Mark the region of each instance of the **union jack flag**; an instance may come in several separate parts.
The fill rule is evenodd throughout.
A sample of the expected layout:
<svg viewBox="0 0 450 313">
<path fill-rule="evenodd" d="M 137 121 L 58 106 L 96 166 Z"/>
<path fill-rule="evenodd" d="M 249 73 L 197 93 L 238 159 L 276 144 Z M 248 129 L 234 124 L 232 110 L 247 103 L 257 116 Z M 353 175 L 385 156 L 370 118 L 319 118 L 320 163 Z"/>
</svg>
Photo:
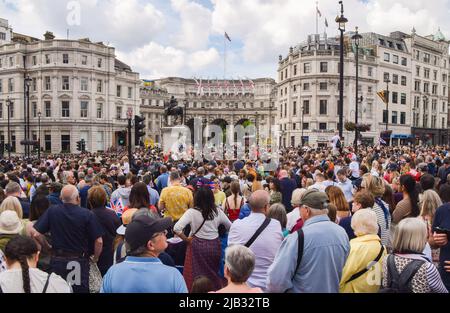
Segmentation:
<svg viewBox="0 0 450 313">
<path fill-rule="evenodd" d="M 107 205 L 107 208 L 113 210 L 119 218 L 121 217 L 125 208 L 125 206 L 124 206 L 121 198 L 120 197 L 116 199 L 112 201 L 111 200 L 109 207 Z"/>
</svg>

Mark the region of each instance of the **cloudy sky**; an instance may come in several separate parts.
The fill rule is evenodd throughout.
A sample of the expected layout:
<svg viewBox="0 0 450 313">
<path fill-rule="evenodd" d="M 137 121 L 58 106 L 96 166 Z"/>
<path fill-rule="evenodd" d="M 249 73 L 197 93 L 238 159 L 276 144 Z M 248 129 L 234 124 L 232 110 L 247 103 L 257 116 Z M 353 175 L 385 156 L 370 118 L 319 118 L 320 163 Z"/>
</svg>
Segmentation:
<svg viewBox="0 0 450 313">
<path fill-rule="evenodd" d="M 61 0 L 0 0 L 0 17 L 8 19 L 15 32 L 24 33 L 40 38 L 46 30 L 53 31 L 58 38 L 66 38 L 68 28 L 71 40 L 88 37 L 93 41 L 102 41 L 115 47 L 118 58 L 130 65 L 146 79 L 170 76 L 199 77 L 214 79 L 223 77 L 224 31 L 228 33 L 232 40 L 227 46 L 227 78 L 264 77 L 276 77 L 278 54 L 286 55 L 290 47 L 305 39 L 308 34 L 315 33 L 316 0 L 79 0 L 75 1 Z M 372 31 L 387 34 L 395 29 L 409 33 L 414 26 L 419 34 L 428 35 L 436 32 L 439 26 L 446 37 L 450 37 L 450 0 L 344 0 L 345 15 L 349 20 L 348 29 L 352 30 L 358 25 L 361 32 Z M 339 12 L 338 0 L 319 0 L 319 6 L 322 16 L 319 21 L 319 32 L 325 32 L 324 17 L 328 20 L 327 32 L 330 37 L 339 34 L 334 19 Z"/>
</svg>

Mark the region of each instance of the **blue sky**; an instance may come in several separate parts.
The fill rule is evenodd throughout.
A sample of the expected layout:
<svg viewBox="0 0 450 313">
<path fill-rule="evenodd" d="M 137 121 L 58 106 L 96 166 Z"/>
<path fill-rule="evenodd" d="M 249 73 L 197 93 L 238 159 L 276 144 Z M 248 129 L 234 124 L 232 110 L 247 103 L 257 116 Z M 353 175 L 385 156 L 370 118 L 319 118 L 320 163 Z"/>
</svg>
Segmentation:
<svg viewBox="0 0 450 313">
<path fill-rule="evenodd" d="M 65 38 L 68 28 L 72 39 L 88 37 L 95 41 L 102 41 L 116 47 L 117 56 L 140 73 L 142 78 L 154 78 L 170 76 L 223 78 L 223 34 L 226 30 L 232 40 L 228 45 L 227 78 L 250 77 L 276 77 L 278 55 L 286 55 L 290 47 L 304 40 L 307 35 L 315 32 L 315 0 L 128 0 L 0 0 L 0 17 L 8 19 L 15 31 L 42 38 L 43 33 L 48 30 L 53 31 L 58 38 Z M 444 34 L 450 37 L 450 0 L 344 0 L 345 14 L 349 21 L 347 29 L 351 30 L 358 25 L 361 32 L 372 31 L 386 34 L 397 29 L 409 33 L 414 26 L 420 35 L 433 34 L 439 26 Z M 321 0 L 318 5 L 322 15 L 318 32 L 324 32 L 324 17 L 329 21 L 327 32 L 330 37 L 338 34 L 334 19 L 339 10 L 338 0 Z M 80 8 L 80 24 L 68 25 L 67 18 L 72 11 L 66 7 L 74 4 Z"/>
</svg>

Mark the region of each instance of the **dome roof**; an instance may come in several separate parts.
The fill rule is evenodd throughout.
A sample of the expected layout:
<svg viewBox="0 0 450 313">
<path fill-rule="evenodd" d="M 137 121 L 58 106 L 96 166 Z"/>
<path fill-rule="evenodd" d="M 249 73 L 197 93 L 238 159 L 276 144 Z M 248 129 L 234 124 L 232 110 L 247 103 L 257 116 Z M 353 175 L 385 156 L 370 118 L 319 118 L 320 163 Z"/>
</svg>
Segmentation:
<svg viewBox="0 0 450 313">
<path fill-rule="evenodd" d="M 446 39 L 442 32 L 441 33 L 440 27 L 435 35 L 434 33 L 433 40 L 436 41 L 446 41 Z"/>
</svg>

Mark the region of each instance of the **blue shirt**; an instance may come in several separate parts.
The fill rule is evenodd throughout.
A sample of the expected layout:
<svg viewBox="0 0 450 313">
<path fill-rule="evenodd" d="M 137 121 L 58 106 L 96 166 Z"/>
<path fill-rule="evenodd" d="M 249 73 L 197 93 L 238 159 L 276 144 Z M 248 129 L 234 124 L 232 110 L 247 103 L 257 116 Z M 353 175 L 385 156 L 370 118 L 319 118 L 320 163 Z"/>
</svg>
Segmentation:
<svg viewBox="0 0 450 313">
<path fill-rule="evenodd" d="M 158 192 L 154 189 L 149 186 L 147 186 L 147 187 L 150 197 L 149 202 L 150 200 L 150 205 L 154 205 L 156 206 L 159 201 L 159 197 L 160 197 Z"/>
<path fill-rule="evenodd" d="M 249 216 L 251 212 L 251 208 L 249 204 L 247 203 L 245 203 L 240 210 L 239 217 L 239 219 L 243 219 Z"/>
<path fill-rule="evenodd" d="M 156 187 L 157 191 L 160 193 L 162 190 L 168 186 L 168 184 L 169 172 L 168 174 L 167 172 L 162 174 L 157 178 Z"/>
<path fill-rule="evenodd" d="M 338 293 L 340 280 L 342 275 L 342 271 L 349 253 L 350 249 L 349 239 L 344 229 L 338 225 L 330 221 L 327 215 L 319 215 L 311 218 L 306 221 L 303 227 L 304 237 L 304 248 L 301 262 L 298 271 L 294 273 L 296 265 L 298 252 L 298 233 L 296 232 L 288 236 L 283 242 L 277 254 L 273 263 L 268 270 L 267 287 L 267 292 L 276 292 L 278 293 L 287 291 L 294 293 Z"/>
<path fill-rule="evenodd" d="M 291 204 L 292 193 L 297 187 L 296 181 L 293 179 L 288 178 L 284 178 L 280 180 L 280 181 L 282 197 L 282 203 L 285 207 L 287 212 L 291 212 L 293 208 Z"/>
<path fill-rule="evenodd" d="M 115 265 L 110 268 L 104 277 L 102 286 L 100 292 L 103 293 L 188 293 L 187 288 L 182 275 L 176 268 L 164 265 L 158 258 L 144 257 L 135 257 L 127 256 L 124 262 Z"/>
<path fill-rule="evenodd" d="M 34 227 L 39 233 L 44 234 L 51 232 L 52 242 L 52 248 L 55 250 L 62 250 L 67 252 L 86 253 L 92 252 L 89 248 L 96 239 L 103 236 L 104 232 L 102 227 L 99 223 L 93 212 L 72 204 L 64 204 L 62 205 L 55 205 L 48 208 L 35 224 Z"/>
</svg>

